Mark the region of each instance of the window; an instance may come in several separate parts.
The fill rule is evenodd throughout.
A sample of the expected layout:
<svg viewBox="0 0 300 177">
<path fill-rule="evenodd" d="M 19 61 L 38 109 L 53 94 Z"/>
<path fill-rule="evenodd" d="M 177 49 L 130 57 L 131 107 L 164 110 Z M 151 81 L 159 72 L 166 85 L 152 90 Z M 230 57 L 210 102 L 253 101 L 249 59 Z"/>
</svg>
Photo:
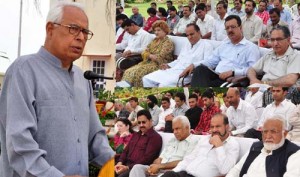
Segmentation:
<svg viewBox="0 0 300 177">
<path fill-rule="evenodd" d="M 92 71 L 102 76 L 106 75 L 105 74 L 105 61 L 103 60 L 94 59 L 93 61 L 92 59 Z M 98 90 L 101 89 L 99 88 L 104 89 L 105 85 L 105 83 L 104 79 L 97 79 L 96 82 L 95 89 L 95 93 L 98 98 Z"/>
</svg>

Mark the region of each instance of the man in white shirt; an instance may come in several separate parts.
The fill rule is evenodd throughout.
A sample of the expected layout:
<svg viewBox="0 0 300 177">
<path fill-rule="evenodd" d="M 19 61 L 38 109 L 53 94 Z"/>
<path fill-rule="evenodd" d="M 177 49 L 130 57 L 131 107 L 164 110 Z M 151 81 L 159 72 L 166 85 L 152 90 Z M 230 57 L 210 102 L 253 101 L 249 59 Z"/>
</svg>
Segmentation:
<svg viewBox="0 0 300 177">
<path fill-rule="evenodd" d="M 262 105 L 263 101 L 262 102 L 263 94 L 260 90 L 259 92 L 259 87 L 250 87 L 249 85 L 249 91 L 245 98 L 245 101 L 249 103 L 253 106 L 254 106 L 255 109 L 257 113 L 257 114 L 259 118 L 261 114 L 263 109 Z"/>
<path fill-rule="evenodd" d="M 134 166 L 130 172 L 129 177 L 145 177 L 151 175 L 155 175 L 162 174 L 164 170 L 168 170 L 173 168 L 183 159 L 185 155 L 189 154 L 194 148 L 198 141 L 190 132 L 190 124 L 188 119 L 184 116 L 179 116 L 174 118 L 172 122 L 172 126 L 174 130 L 175 137 L 170 140 L 162 151 L 160 155 L 150 166 L 146 165 L 142 165 L 138 164 Z"/>
<path fill-rule="evenodd" d="M 233 8 L 227 13 L 230 15 L 237 15 L 241 18 L 246 15 L 244 10 L 242 9 L 243 1 L 241 0 L 234 0 L 234 8 Z"/>
<path fill-rule="evenodd" d="M 202 38 L 203 39 L 210 39 L 211 37 L 212 32 L 214 25 L 214 18 L 212 16 L 208 15 L 206 9 L 206 5 L 204 3 L 200 3 L 196 8 L 195 11 L 197 15 L 198 19 L 196 22 L 197 25 L 199 26 Z"/>
<path fill-rule="evenodd" d="M 191 8 L 188 6 L 184 6 L 183 9 L 183 15 L 184 15 L 179 21 L 176 25 L 173 30 L 173 34 L 177 36 L 186 36 L 185 32 L 186 28 L 187 25 L 194 22 L 195 21 L 195 17 L 194 14 L 191 13 Z"/>
<path fill-rule="evenodd" d="M 186 26 L 186 31 L 187 37 L 189 42 L 186 43 L 182 49 L 177 59 L 167 64 L 162 65 L 160 70 L 151 73 L 143 77 L 143 87 L 175 87 L 179 78 L 179 76 L 188 66 L 192 65 L 199 66 L 200 62 L 209 56 L 212 52 L 213 48 L 211 44 L 205 40 L 201 40 L 201 36 L 199 27 L 195 24 L 190 24 Z M 185 79 L 185 82 L 188 83 L 190 79 Z"/>
<path fill-rule="evenodd" d="M 243 136 L 246 131 L 254 127 L 255 122 L 257 121 L 257 117 L 255 109 L 252 105 L 246 102 L 240 98 L 240 93 L 238 89 L 236 88 L 229 88 L 227 92 L 227 96 L 230 106 L 227 111 L 227 115 L 229 119 L 231 130 L 231 135 L 234 135 Z"/>
<path fill-rule="evenodd" d="M 128 44 L 124 50 L 123 53 L 120 53 L 116 54 L 117 63 L 119 63 L 119 68 L 124 69 L 126 69 L 136 64 L 142 60 L 140 56 L 141 53 L 146 49 L 147 45 L 151 42 L 152 38 L 152 36 L 147 32 L 140 27 L 133 21 L 129 19 L 126 19 L 122 24 L 122 28 L 127 32 L 130 34 L 128 41 Z M 121 62 L 125 57 L 126 62 Z M 138 56 L 140 57 L 135 57 Z M 135 58 L 137 59 L 132 59 Z"/>
<path fill-rule="evenodd" d="M 161 101 L 162 112 L 159 115 L 159 117 L 158 124 L 153 128 L 157 131 L 164 131 L 165 127 L 165 117 L 173 112 L 173 108 L 170 107 L 171 103 L 170 105 L 170 99 L 167 97 L 163 97 Z"/>
<path fill-rule="evenodd" d="M 243 30 L 243 34 L 245 37 L 247 39 L 257 44 L 259 39 L 261 38 L 263 27 L 263 22 L 261 18 L 254 14 L 254 10 L 256 7 L 256 3 L 252 0 L 246 0 L 245 3 L 245 9 L 246 15 L 241 18 L 242 22 Z"/>
<path fill-rule="evenodd" d="M 228 15 L 227 14 L 227 9 L 228 5 L 224 1 L 220 1 L 217 3 L 216 10 L 216 11 L 218 15 L 217 19 L 215 19 L 214 25 L 212 33 L 211 40 L 221 41 L 227 38 L 227 34 L 225 28 L 225 19 Z"/>
<path fill-rule="evenodd" d="M 294 104 L 289 101 L 285 99 L 288 89 L 287 87 L 273 87 L 272 90 L 272 96 L 274 100 L 274 101 L 265 108 L 257 124 L 256 129 L 251 129 L 247 132 L 245 136 L 251 138 L 256 138 L 261 139 L 261 129 L 264 123 L 267 119 L 272 117 L 276 115 L 278 115 L 285 119 L 288 123 L 289 118 L 292 116 L 293 111 L 296 107 Z M 286 130 L 290 130 L 291 126 L 287 123 Z"/>
<path fill-rule="evenodd" d="M 185 156 L 183 160 L 171 171 L 166 172 L 162 177 L 198 177 L 202 176 L 205 177 L 209 177 L 222 176 L 228 173 L 228 172 L 236 163 L 238 159 L 239 149 L 238 142 L 229 135 L 229 126 L 228 119 L 225 115 L 221 114 L 217 114 L 212 117 L 210 126 L 211 134 L 212 135 L 202 136 L 198 143 L 194 149 L 189 155 Z"/>
<path fill-rule="evenodd" d="M 139 106 L 138 98 L 136 97 L 131 97 L 129 100 L 130 106 L 131 106 L 133 110 L 130 114 L 128 118 L 131 122 L 133 127 L 137 126 L 137 112 L 145 108 L 142 108 L 144 107 Z"/>
<path fill-rule="evenodd" d="M 230 171 L 225 177 L 234 177 L 243 176 L 252 177 L 256 176 L 263 177 L 293 177 L 300 176 L 299 160 L 300 158 L 300 147 L 286 139 L 285 138 L 287 134 L 285 130 L 285 120 L 279 116 L 276 116 L 269 119 L 264 123 L 262 131 L 263 141 L 255 142 L 250 149 L 249 153 L 245 154 L 242 158 Z"/>
</svg>

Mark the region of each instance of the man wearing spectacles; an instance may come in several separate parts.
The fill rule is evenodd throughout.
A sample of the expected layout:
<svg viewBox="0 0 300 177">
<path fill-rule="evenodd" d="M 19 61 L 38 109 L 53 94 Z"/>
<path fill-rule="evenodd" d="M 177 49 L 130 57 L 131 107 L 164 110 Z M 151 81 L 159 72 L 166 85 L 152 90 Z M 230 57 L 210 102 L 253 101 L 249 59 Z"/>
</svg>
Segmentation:
<svg viewBox="0 0 300 177">
<path fill-rule="evenodd" d="M 289 87 L 294 85 L 299 87 L 300 83 L 299 77 L 300 69 L 300 54 L 295 50 L 290 47 L 290 32 L 287 26 L 279 26 L 271 31 L 271 37 L 270 39 L 273 50 L 269 52 L 259 60 L 247 71 L 247 75 L 250 81 L 250 84 L 259 83 L 267 84 L 273 86 L 278 86 Z M 264 74 L 261 80 L 257 79 L 257 75 L 261 75 Z"/>
<path fill-rule="evenodd" d="M 139 131 L 133 134 L 132 138 L 129 143 L 124 150 L 119 159 L 119 162 L 115 166 L 115 172 L 117 177 L 128 177 L 131 170 L 134 165 L 137 164 L 150 165 L 159 155 L 162 145 L 162 139 L 160 135 L 153 129 L 152 122 L 152 118 L 150 112 L 147 110 L 140 110 L 137 114 L 137 120 Z"/>
<path fill-rule="evenodd" d="M 239 16 L 235 15 L 231 15 L 225 18 L 225 29 L 227 33 L 228 38 L 214 50 L 212 55 L 199 62 L 200 66 L 196 67 L 194 70 L 191 83 L 191 87 L 217 87 L 221 85 L 225 82 L 227 78 L 234 76 L 245 76 L 248 69 L 251 66 L 259 59 L 260 55 L 258 47 L 243 36 L 242 29 L 241 20 Z"/>
<path fill-rule="evenodd" d="M 88 28 L 88 18 L 80 4 L 72 2 L 61 2 L 51 8 L 48 14 L 46 28 L 46 39 L 43 47 L 35 54 L 20 57 L 11 65 L 6 74 L 4 82 L 4 88 L 0 96 L 0 119 L 1 151 L 0 176 L 6 177 L 27 176 L 38 176 L 42 177 L 51 176 L 55 176 L 59 177 L 73 175 L 89 176 L 88 162 L 91 162 L 96 165 L 102 166 L 110 159 L 114 156 L 114 152 L 109 145 L 105 131 L 100 122 L 94 103 L 91 84 L 84 79 L 82 71 L 72 63 L 81 56 L 87 41 L 92 38 L 93 34 Z"/>
<path fill-rule="evenodd" d="M 249 153 L 245 154 L 239 162 L 229 172 L 226 177 L 249 176 L 271 176 L 269 177 L 289 176 L 293 177 L 300 176 L 299 160 L 300 156 L 300 147 L 286 139 L 287 131 L 285 131 L 285 127 L 286 120 L 285 120 L 279 116 L 275 116 L 265 121 L 262 131 L 262 137 L 263 141 L 255 142 L 250 149 Z"/>
</svg>

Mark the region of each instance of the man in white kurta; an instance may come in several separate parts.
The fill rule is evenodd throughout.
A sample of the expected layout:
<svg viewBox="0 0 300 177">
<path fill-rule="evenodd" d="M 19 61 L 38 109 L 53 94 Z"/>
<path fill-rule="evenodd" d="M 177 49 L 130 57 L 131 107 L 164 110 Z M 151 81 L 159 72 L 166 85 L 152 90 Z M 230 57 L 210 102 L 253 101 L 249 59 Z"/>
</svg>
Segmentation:
<svg viewBox="0 0 300 177">
<path fill-rule="evenodd" d="M 192 64 L 197 67 L 203 59 L 208 57 L 212 52 L 213 46 L 206 41 L 201 39 L 199 27 L 195 24 L 192 24 L 186 28 L 186 32 L 188 40 L 180 52 L 178 58 L 174 61 L 168 64 L 162 65 L 162 69 L 151 73 L 143 77 L 143 87 L 175 87 L 179 78 L 179 76 L 186 68 Z M 184 80 L 188 83 L 190 81 Z"/>
<path fill-rule="evenodd" d="M 230 88 L 227 93 L 227 97 L 229 101 L 230 106 L 227 111 L 227 116 L 228 116 L 231 128 L 231 134 L 234 135 L 243 136 L 244 133 L 248 130 L 252 128 L 257 120 L 257 117 L 256 112 L 254 107 L 240 98 L 240 93 L 238 89 L 236 88 Z"/>
</svg>

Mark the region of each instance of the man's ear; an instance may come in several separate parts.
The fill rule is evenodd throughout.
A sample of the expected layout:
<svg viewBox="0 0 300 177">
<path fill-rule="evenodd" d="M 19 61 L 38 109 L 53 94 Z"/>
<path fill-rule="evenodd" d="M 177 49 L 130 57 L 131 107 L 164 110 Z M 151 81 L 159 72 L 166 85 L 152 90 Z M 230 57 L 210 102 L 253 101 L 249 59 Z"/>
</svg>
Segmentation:
<svg viewBox="0 0 300 177">
<path fill-rule="evenodd" d="M 52 32 L 54 28 L 54 24 L 51 22 L 47 22 L 46 27 L 46 36 L 51 37 L 52 36 Z"/>
<path fill-rule="evenodd" d="M 284 130 L 284 137 L 286 138 L 288 131 Z"/>
</svg>

